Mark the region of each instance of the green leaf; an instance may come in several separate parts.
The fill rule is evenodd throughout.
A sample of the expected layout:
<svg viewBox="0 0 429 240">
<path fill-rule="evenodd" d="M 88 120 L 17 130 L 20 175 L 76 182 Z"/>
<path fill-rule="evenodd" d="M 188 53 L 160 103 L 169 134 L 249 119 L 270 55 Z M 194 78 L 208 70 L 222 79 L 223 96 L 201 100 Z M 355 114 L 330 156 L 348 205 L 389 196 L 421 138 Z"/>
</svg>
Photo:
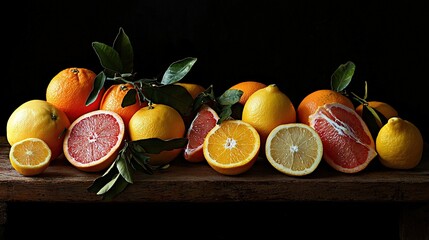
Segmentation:
<svg viewBox="0 0 429 240">
<path fill-rule="evenodd" d="M 93 88 L 91 92 L 86 101 L 86 106 L 87 106 L 93 103 L 97 98 L 100 92 L 103 87 L 106 80 L 106 74 L 105 76 L 104 72 L 100 72 L 96 77 L 94 81 Z"/>
<path fill-rule="evenodd" d="M 380 112 L 364 103 L 362 111 L 362 118 L 367 125 L 369 130 L 370 130 L 371 134 L 374 139 L 375 140 L 381 127 L 387 122 L 387 120 Z"/>
<path fill-rule="evenodd" d="M 355 71 L 355 65 L 353 62 L 349 61 L 347 63 L 343 64 L 340 65 L 332 75 L 331 78 L 331 89 L 335 91 L 340 92 L 344 90 L 349 84 L 350 83 Z"/>
<path fill-rule="evenodd" d="M 106 184 L 108 184 L 115 175 L 118 174 L 118 170 L 115 166 L 115 164 L 116 160 L 102 176 L 97 178 L 88 188 L 87 190 L 90 192 L 96 193 L 100 191 Z"/>
<path fill-rule="evenodd" d="M 130 143 L 131 147 L 134 148 L 136 144 L 137 145 L 145 150 L 146 153 L 151 154 L 157 154 L 163 151 L 166 151 L 185 147 L 189 139 L 185 138 L 176 138 L 174 139 L 164 140 L 157 138 L 147 138 L 149 139 L 144 139 L 132 141 Z"/>
<path fill-rule="evenodd" d="M 134 171 L 131 167 L 128 162 L 125 158 L 122 157 L 117 160 L 116 165 L 117 168 L 122 177 L 129 183 L 133 183 L 133 175 Z"/>
<path fill-rule="evenodd" d="M 171 85 L 152 86 L 150 87 L 144 86 L 142 90 L 147 98 L 154 103 L 164 104 L 172 107 L 178 111 L 182 116 L 188 116 L 191 112 L 194 99 L 192 97 L 186 89 L 179 85 L 169 84 Z"/>
<path fill-rule="evenodd" d="M 215 104 L 216 100 L 213 89 L 213 85 L 211 85 L 207 88 L 195 98 L 192 111 L 195 112 L 199 110 L 202 105 L 206 104 L 210 105 L 214 107 L 214 102 Z M 213 109 L 217 112 L 218 109 Z"/>
<path fill-rule="evenodd" d="M 102 195 L 111 189 L 115 184 L 118 179 L 122 177 L 121 176 L 119 172 L 115 174 L 114 175 L 114 176 L 97 192 L 97 195 Z"/>
<path fill-rule="evenodd" d="M 243 91 L 235 89 L 228 89 L 217 99 L 220 105 L 232 105 L 238 102 L 239 102 L 240 99 L 243 93 Z"/>
<path fill-rule="evenodd" d="M 125 33 L 122 27 L 121 26 L 115 40 L 114 39 L 113 47 L 118 53 L 121 60 L 122 66 L 122 71 L 128 73 L 134 72 L 133 71 L 133 59 L 134 61 L 133 49 L 130 41 L 128 36 Z"/>
<path fill-rule="evenodd" d="M 197 58 L 188 57 L 188 58 L 183 59 L 172 63 L 165 72 L 160 83 L 166 85 L 168 84 L 172 84 L 181 80 L 191 69 L 194 64 L 197 60 Z"/>
<path fill-rule="evenodd" d="M 118 177 L 115 182 L 108 191 L 103 193 L 104 194 L 97 194 L 99 195 L 103 195 L 103 200 L 111 200 L 117 196 L 124 191 L 129 184 L 122 176 L 123 175 L 118 174 Z"/>
<path fill-rule="evenodd" d="M 221 124 L 224 121 L 230 118 L 230 117 L 232 113 L 232 111 L 231 106 L 233 105 L 225 105 L 225 107 L 224 105 L 220 114 L 219 113 L 219 118 L 217 122 L 217 124 Z"/>
<path fill-rule="evenodd" d="M 119 73 L 123 73 L 123 67 L 121 59 L 119 53 L 113 48 L 103 43 L 98 42 L 94 42 L 93 41 L 92 46 L 96 53 L 98 57 L 103 68 Z"/>
<path fill-rule="evenodd" d="M 121 106 L 122 108 L 132 105 L 136 103 L 137 99 L 136 100 L 137 90 L 135 89 L 131 89 L 129 90 L 128 90 L 122 101 Z"/>
<path fill-rule="evenodd" d="M 145 153 L 137 152 L 133 152 L 133 159 L 136 161 L 131 162 L 133 168 L 144 172 L 147 174 L 153 174 L 153 165 L 152 167 L 149 163 L 150 157 Z M 133 163 L 135 162 L 136 164 Z"/>
</svg>

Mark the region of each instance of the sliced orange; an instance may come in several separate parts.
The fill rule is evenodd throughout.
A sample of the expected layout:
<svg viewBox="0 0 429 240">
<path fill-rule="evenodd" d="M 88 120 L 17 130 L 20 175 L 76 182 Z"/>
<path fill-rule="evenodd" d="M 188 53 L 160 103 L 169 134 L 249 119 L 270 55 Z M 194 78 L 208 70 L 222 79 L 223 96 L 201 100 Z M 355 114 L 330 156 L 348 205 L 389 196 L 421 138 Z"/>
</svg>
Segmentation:
<svg viewBox="0 0 429 240">
<path fill-rule="evenodd" d="M 261 143 L 259 134 L 253 126 L 241 120 L 227 120 L 219 124 L 218 124 L 208 132 L 204 140 L 203 147 L 204 156 L 209 165 L 216 171 L 225 175 L 237 175 L 245 172 L 251 168 L 256 160 L 257 159 Z"/>
<path fill-rule="evenodd" d="M 36 138 L 27 138 L 15 143 L 11 147 L 9 154 L 10 163 L 15 170 L 19 173 L 25 176 L 32 176 L 37 175 L 41 173 L 49 166 L 51 157 L 51 151 L 48 145 L 42 139 Z"/>
<path fill-rule="evenodd" d="M 314 129 L 305 124 L 299 123 L 289 123 L 280 125 L 273 129 L 268 136 L 265 148 L 267 158 L 271 165 L 279 171 L 290 176 L 301 176 L 310 174 L 317 168 L 323 156 L 323 145 L 320 137 Z"/>
</svg>

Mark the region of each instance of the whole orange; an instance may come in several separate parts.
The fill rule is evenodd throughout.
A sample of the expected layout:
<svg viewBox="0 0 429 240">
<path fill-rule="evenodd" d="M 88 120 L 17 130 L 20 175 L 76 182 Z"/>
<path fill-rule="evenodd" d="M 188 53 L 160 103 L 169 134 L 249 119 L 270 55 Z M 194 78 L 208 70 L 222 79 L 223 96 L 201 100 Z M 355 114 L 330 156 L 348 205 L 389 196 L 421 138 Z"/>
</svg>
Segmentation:
<svg viewBox="0 0 429 240">
<path fill-rule="evenodd" d="M 138 110 L 130 119 L 128 129 L 131 141 L 152 138 L 158 138 L 163 140 L 167 140 L 177 138 L 184 138 L 186 130 L 184 120 L 178 111 L 168 105 L 162 104 L 152 104 Z M 158 154 L 149 154 L 150 158 L 149 163 L 153 165 L 163 165 L 168 163 L 175 159 L 182 151 L 184 149 L 172 149 L 174 150 L 163 151 Z"/>
<path fill-rule="evenodd" d="M 351 100 L 347 97 L 339 92 L 333 90 L 327 89 L 321 89 L 313 92 L 304 97 L 298 106 L 297 111 L 297 121 L 309 125 L 309 116 L 316 112 L 317 108 L 324 105 L 324 104 L 337 102 L 342 104 L 350 108 L 354 109 L 354 106 Z"/>
<path fill-rule="evenodd" d="M 86 102 L 93 88 L 94 82 L 96 75 L 93 71 L 85 68 L 79 68 L 74 67 L 70 68 L 66 68 L 53 77 L 49 83 L 46 92 L 46 100 L 64 112 L 65 112 L 71 123 L 80 116 L 88 112 L 99 109 L 100 103 L 105 90 L 103 87 L 98 94 L 96 100 L 92 103 L 86 106 Z"/>
<path fill-rule="evenodd" d="M 129 90 L 134 89 L 133 85 L 129 83 L 124 83 L 120 84 L 114 84 L 109 87 L 105 92 L 102 98 L 100 105 L 100 110 L 107 110 L 115 112 L 119 114 L 123 120 L 127 129 L 129 121 L 136 111 L 137 112 L 141 107 L 147 106 L 147 102 L 141 102 L 136 94 L 136 101 L 134 104 L 123 107 L 121 105 L 125 96 Z"/>
<path fill-rule="evenodd" d="M 235 89 L 243 91 L 243 93 L 239 101 L 243 106 L 252 94 L 258 90 L 263 88 L 267 86 L 266 84 L 256 81 L 243 81 L 245 82 L 240 82 L 236 84 L 229 88 L 230 89 Z"/>
<path fill-rule="evenodd" d="M 193 83 L 177 82 L 174 84 L 184 87 L 192 97 L 194 99 L 202 92 L 206 89 L 202 86 L 198 84 Z"/>
<path fill-rule="evenodd" d="M 397 117 L 398 115 L 398 114 L 397 110 L 390 105 L 384 102 L 378 101 L 369 101 L 367 102 L 368 106 L 369 106 L 375 109 L 381 113 L 386 119 L 390 119 L 392 117 Z M 363 106 L 363 104 L 361 104 L 357 106 L 355 110 L 361 116 L 362 116 Z"/>
<path fill-rule="evenodd" d="M 10 116 L 7 123 L 7 139 L 11 146 L 15 143 L 28 138 L 38 138 L 44 141 L 48 145 L 51 150 L 51 160 L 53 160 L 63 153 L 62 150 L 63 140 L 67 129 L 70 125 L 70 121 L 64 112 L 60 110 L 52 104 L 44 100 L 30 100 L 17 107 Z"/>
</svg>

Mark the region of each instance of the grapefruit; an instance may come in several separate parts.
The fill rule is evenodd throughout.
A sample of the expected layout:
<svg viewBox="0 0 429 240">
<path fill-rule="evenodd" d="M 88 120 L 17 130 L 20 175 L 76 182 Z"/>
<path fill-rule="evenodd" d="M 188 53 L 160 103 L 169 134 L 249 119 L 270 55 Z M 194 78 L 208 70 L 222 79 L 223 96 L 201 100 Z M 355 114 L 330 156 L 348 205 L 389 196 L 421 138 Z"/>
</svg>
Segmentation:
<svg viewBox="0 0 429 240">
<path fill-rule="evenodd" d="M 114 161 L 118 154 L 124 138 L 125 128 L 124 122 L 120 115 L 114 112 L 106 110 L 96 110 L 91 112 L 84 114 L 75 120 L 70 126 L 64 139 L 63 146 L 64 154 L 67 160 L 74 166 L 82 171 L 91 172 L 97 172 L 108 168 Z"/>
<path fill-rule="evenodd" d="M 214 127 L 215 127 L 219 118 L 218 114 L 210 107 L 204 104 L 200 109 L 191 123 L 190 127 L 188 128 L 187 135 L 188 142 L 184 150 L 184 157 L 186 161 L 193 162 L 201 162 L 205 160 L 203 152 L 203 147 L 204 139 L 208 132 Z"/>
<path fill-rule="evenodd" d="M 341 172 L 348 173 L 356 173 L 366 168 L 370 162 L 374 159 L 377 154 L 375 148 L 375 142 L 366 124 L 361 117 L 357 114 L 355 110 L 339 103 L 330 103 L 318 107 L 314 114 L 309 116 L 310 125 L 320 135 L 323 145 L 323 157 L 326 162 L 335 169 Z"/>
</svg>

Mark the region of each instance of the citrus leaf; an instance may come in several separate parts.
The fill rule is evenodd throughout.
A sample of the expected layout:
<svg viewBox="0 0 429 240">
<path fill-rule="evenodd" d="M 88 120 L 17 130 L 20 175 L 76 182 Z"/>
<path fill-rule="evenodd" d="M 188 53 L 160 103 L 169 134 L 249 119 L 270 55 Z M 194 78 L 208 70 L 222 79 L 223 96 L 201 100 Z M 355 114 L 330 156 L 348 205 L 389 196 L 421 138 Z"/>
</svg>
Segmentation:
<svg viewBox="0 0 429 240">
<path fill-rule="evenodd" d="M 376 139 L 377 136 L 379 131 L 384 124 L 387 120 L 380 112 L 364 103 L 362 111 L 362 118 L 367 125 L 370 131 L 373 138 Z"/>
<path fill-rule="evenodd" d="M 133 89 L 128 90 L 122 101 L 121 106 L 123 108 L 136 103 L 136 98 L 137 90 L 133 88 Z"/>
<path fill-rule="evenodd" d="M 115 184 L 118 179 L 122 177 L 121 176 L 119 172 L 117 173 L 115 173 L 113 177 L 97 192 L 97 195 L 102 195 L 111 189 Z"/>
<path fill-rule="evenodd" d="M 90 105 L 92 103 L 97 99 L 98 95 L 103 87 L 106 79 L 106 74 L 105 76 L 104 72 L 100 72 L 96 77 L 94 81 L 93 88 L 91 92 L 86 101 L 86 106 Z"/>
<path fill-rule="evenodd" d="M 124 72 L 131 73 L 133 70 L 133 57 L 134 59 L 133 53 L 133 49 L 130 41 L 128 36 L 125 33 L 122 27 L 121 27 L 115 39 L 113 44 L 113 48 L 117 51 L 121 60 L 122 66 L 122 71 Z"/>
<path fill-rule="evenodd" d="M 142 139 L 129 142 L 132 146 L 133 149 L 135 144 L 136 145 L 137 145 L 145 150 L 146 153 L 151 154 L 157 154 L 163 151 L 166 151 L 185 147 L 189 139 L 185 138 L 176 138 L 167 140 L 163 140 L 158 138 L 149 138 L 147 139 Z"/>
<path fill-rule="evenodd" d="M 193 108 L 192 111 L 198 111 L 202 105 L 206 104 L 210 105 L 214 105 L 208 103 L 214 103 L 216 100 L 213 89 L 213 85 L 211 85 L 207 88 L 196 97 L 193 104 Z M 216 112 L 216 109 L 215 110 Z"/>
<path fill-rule="evenodd" d="M 181 80 L 191 69 L 194 64 L 197 60 L 197 58 L 188 57 L 181 60 L 172 63 L 165 72 L 160 83 L 165 85 L 169 84 L 172 84 Z"/>
<path fill-rule="evenodd" d="M 119 172 L 124 179 L 129 183 L 133 183 L 133 176 L 132 176 L 134 172 L 129 163 L 126 159 L 121 157 L 116 162 L 116 166 Z"/>
<path fill-rule="evenodd" d="M 129 184 L 119 173 L 118 176 L 118 177 L 115 182 L 108 191 L 103 194 L 103 200 L 111 200 L 124 191 Z M 99 195 L 101 195 L 100 193 Z"/>
<path fill-rule="evenodd" d="M 331 78 L 331 89 L 335 91 L 340 92 L 344 90 L 349 84 L 350 83 L 355 71 L 355 65 L 353 62 L 349 61 L 347 63 L 343 64 L 340 65 L 332 75 Z"/>
<path fill-rule="evenodd" d="M 112 164 L 109 168 L 102 176 L 97 178 L 88 188 L 87 190 L 90 192 L 96 193 L 100 191 L 106 184 L 110 182 L 113 177 L 118 173 L 118 169 L 115 167 L 115 164 Z"/>
<path fill-rule="evenodd" d="M 123 68 L 120 56 L 118 52 L 113 48 L 103 43 L 98 42 L 94 42 L 93 41 L 92 46 L 96 53 L 103 68 L 111 70 L 118 73 L 122 73 L 123 72 Z"/>
<path fill-rule="evenodd" d="M 232 113 L 232 111 L 231 106 L 233 105 L 225 105 L 225 107 L 224 105 L 220 114 L 219 113 L 219 118 L 217 122 L 217 124 L 221 124 L 224 121 L 230 118 L 230 117 Z"/>
<path fill-rule="evenodd" d="M 239 102 L 240 99 L 243 93 L 243 91 L 235 89 L 228 89 L 217 99 L 219 104 L 224 105 L 232 105 L 238 102 Z"/>
<path fill-rule="evenodd" d="M 178 85 L 171 84 L 169 85 L 153 86 L 147 87 L 149 86 L 144 86 L 142 90 L 147 98 L 154 103 L 164 104 L 172 107 L 178 111 L 182 116 L 188 116 L 191 112 L 194 99 L 192 97 L 186 89 Z"/>
<path fill-rule="evenodd" d="M 150 158 L 147 154 L 135 152 L 136 153 L 133 153 L 133 160 L 131 163 L 134 169 L 136 169 L 144 172 L 148 174 L 153 174 L 153 169 L 151 165 L 149 163 Z M 134 162 L 138 164 L 137 165 L 133 164 Z"/>
</svg>

